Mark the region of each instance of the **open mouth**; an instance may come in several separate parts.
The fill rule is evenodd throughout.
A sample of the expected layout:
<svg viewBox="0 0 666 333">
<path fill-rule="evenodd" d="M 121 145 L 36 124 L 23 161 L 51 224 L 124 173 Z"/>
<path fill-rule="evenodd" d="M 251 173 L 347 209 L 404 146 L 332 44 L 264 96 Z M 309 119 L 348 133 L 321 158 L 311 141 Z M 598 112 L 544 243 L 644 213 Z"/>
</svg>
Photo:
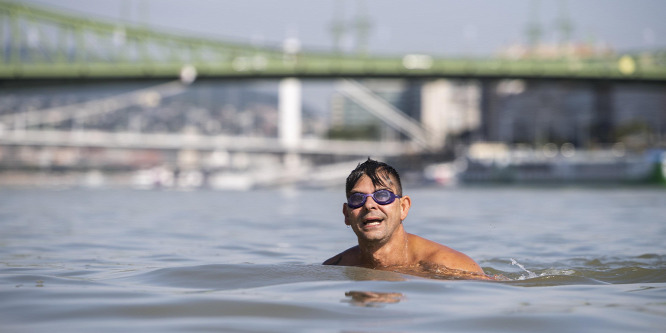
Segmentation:
<svg viewBox="0 0 666 333">
<path fill-rule="evenodd" d="M 363 224 L 364 227 L 371 227 L 380 225 L 382 222 L 382 220 L 380 219 L 368 219 L 364 221 Z"/>
</svg>

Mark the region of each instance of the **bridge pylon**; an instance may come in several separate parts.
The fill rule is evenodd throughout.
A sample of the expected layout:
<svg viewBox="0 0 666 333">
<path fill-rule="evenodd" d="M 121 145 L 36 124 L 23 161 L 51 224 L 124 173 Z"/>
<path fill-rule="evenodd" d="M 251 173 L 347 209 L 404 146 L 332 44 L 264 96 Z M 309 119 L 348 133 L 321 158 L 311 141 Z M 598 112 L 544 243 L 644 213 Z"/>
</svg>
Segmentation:
<svg viewBox="0 0 666 333">
<path fill-rule="evenodd" d="M 301 145 L 302 133 L 302 123 L 301 119 L 302 111 L 302 88 L 301 81 L 296 78 L 283 78 L 279 84 L 279 119 L 278 130 L 279 140 L 281 144 L 287 152 L 285 156 L 284 164 L 288 171 L 296 171 L 300 166 L 300 155 L 294 151 Z"/>
</svg>

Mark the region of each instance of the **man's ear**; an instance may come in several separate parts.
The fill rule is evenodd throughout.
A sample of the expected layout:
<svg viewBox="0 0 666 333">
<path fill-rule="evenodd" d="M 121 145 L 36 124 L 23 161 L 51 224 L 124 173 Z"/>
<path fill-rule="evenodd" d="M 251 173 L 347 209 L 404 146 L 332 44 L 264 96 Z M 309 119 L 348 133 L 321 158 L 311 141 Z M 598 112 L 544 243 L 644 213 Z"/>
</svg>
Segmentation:
<svg viewBox="0 0 666 333">
<path fill-rule="evenodd" d="M 410 197 L 405 195 L 400 200 L 401 215 L 400 219 L 401 221 L 405 219 L 407 217 L 409 210 L 411 206 L 411 199 Z"/>
<path fill-rule="evenodd" d="M 346 203 L 343 203 L 342 208 L 343 215 L 345 216 L 345 224 L 347 225 L 351 225 L 351 224 L 348 220 L 348 214 L 349 216 L 348 208 Z"/>
</svg>

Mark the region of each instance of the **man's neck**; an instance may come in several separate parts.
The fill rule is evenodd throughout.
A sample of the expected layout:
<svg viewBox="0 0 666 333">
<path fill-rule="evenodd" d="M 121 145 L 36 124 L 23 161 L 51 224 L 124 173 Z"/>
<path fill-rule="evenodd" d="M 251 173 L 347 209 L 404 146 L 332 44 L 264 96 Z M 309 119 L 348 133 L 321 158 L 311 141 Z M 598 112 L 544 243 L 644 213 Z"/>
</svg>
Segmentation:
<svg viewBox="0 0 666 333">
<path fill-rule="evenodd" d="M 408 240 L 407 233 L 402 230 L 394 233 L 393 237 L 386 242 L 382 243 L 359 243 L 360 255 L 360 259 L 364 267 L 372 268 L 399 266 L 405 266 L 409 264 Z"/>
</svg>

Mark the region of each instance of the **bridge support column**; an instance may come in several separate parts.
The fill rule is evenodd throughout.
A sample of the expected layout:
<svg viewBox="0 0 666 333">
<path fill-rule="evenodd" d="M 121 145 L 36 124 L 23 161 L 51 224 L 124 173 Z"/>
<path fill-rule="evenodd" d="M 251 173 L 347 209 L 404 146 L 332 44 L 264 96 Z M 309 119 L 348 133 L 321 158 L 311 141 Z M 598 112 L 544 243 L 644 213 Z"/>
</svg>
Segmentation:
<svg viewBox="0 0 666 333">
<path fill-rule="evenodd" d="M 481 122 L 479 130 L 475 136 L 475 140 L 488 141 L 494 141 L 499 140 L 499 136 L 497 132 L 497 124 L 499 120 L 498 109 L 497 105 L 498 101 L 494 93 L 497 88 L 498 82 L 494 80 L 484 79 L 481 82 L 480 102 Z"/>
<path fill-rule="evenodd" d="M 613 90 L 611 83 L 605 82 L 594 83 L 593 92 L 594 90 L 594 102 L 593 117 L 591 127 L 591 139 L 596 143 L 605 144 L 614 143 L 613 131 L 614 127 Z"/>
<path fill-rule="evenodd" d="M 449 81 L 440 79 L 441 80 L 430 81 L 425 83 L 422 88 L 421 95 L 421 126 L 430 130 L 431 135 L 428 140 L 429 146 L 438 149 L 442 147 L 445 143 L 446 137 L 448 133 L 448 127 L 446 113 L 450 111 L 450 103 L 452 90 Z"/>
<path fill-rule="evenodd" d="M 288 152 L 285 157 L 284 163 L 287 170 L 297 170 L 300 166 L 300 155 L 294 152 L 300 143 L 302 135 L 301 121 L 302 93 L 302 89 L 300 80 L 295 78 L 285 78 L 280 81 L 279 86 L 279 118 L 278 133 L 281 144 L 285 147 Z"/>
</svg>

